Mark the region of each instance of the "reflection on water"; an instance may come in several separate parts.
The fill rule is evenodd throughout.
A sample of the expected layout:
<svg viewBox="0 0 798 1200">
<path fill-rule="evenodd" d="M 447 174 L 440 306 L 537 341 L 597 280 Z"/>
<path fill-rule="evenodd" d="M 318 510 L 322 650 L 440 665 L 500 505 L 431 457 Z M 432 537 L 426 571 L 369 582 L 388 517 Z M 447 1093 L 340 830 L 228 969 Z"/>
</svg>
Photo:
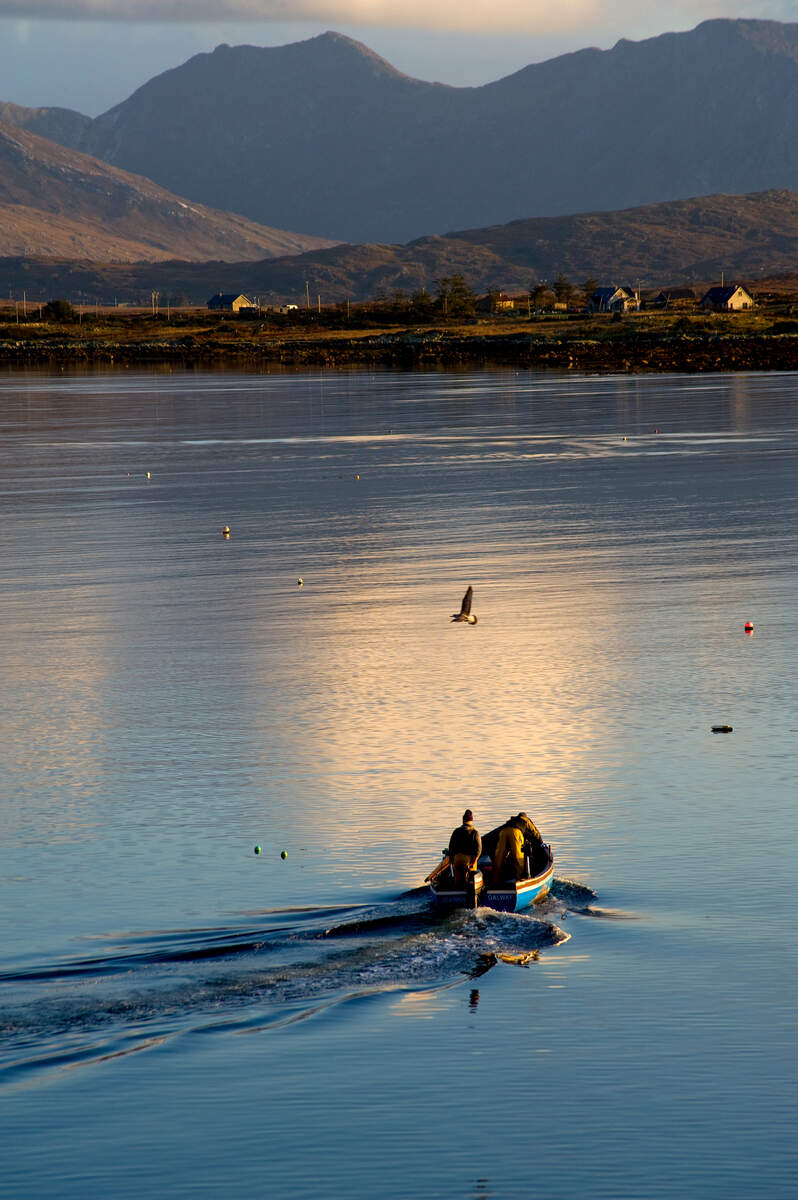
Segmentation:
<svg viewBox="0 0 798 1200">
<path fill-rule="evenodd" d="M 593 378 L 506 372 L 229 375 L 167 372 L 49 376 L 33 372 L 0 377 L 4 767 L 0 813 L 0 904 L 8 916 L 0 959 L 0 1014 L 17 1152 L 7 1178 L 11 1196 L 224 1194 L 235 1176 L 245 1194 L 317 1200 L 332 1190 L 365 1200 L 380 1191 L 387 1163 L 403 1195 L 527 1197 L 530 1174 L 495 1151 L 529 1138 L 529 1106 L 496 1104 L 497 1078 L 510 1096 L 534 1096 L 536 1181 L 553 1197 L 788 1196 L 793 1088 L 784 1067 L 794 1046 L 795 790 L 798 433 L 792 376 Z M 558 880 L 548 903 L 528 916 L 434 915 L 418 888 L 467 805 L 484 832 L 523 807 L 555 846 Z M 127 1098 L 107 1142 L 78 1163 L 79 1126 L 110 1120 L 118 1094 Z M 450 623 L 467 584 L 473 585 L 476 628 Z M 460 1109 L 444 1099 L 456 1093 L 474 1103 L 464 1150 Z M 153 1111 L 172 1115 L 143 1145 L 137 1138 Z M 182 1112 L 185 1071 L 204 1108 Z"/>
</svg>

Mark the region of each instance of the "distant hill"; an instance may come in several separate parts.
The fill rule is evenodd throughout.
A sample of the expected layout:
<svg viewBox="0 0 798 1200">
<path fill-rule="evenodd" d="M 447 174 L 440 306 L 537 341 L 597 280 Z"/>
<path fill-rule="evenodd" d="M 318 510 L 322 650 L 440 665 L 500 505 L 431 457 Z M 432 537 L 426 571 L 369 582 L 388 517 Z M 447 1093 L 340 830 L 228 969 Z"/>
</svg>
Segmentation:
<svg viewBox="0 0 798 1200">
<path fill-rule="evenodd" d="M 0 255 L 56 256 L 99 261 L 153 261 L 178 257 L 191 260 L 239 260 L 294 253 L 330 244 L 324 240 L 263 227 L 250 220 L 178 198 L 152 182 L 55 143 L 17 126 L 0 121 Z"/>
<path fill-rule="evenodd" d="M 28 108 L 8 102 L 0 102 L 0 122 L 18 127 L 34 134 L 45 137 L 65 147 L 79 149 L 81 141 L 85 138 L 92 124 L 92 118 L 83 115 L 72 110 L 54 107 L 44 108 Z"/>
<path fill-rule="evenodd" d="M 477 88 L 457 88 L 410 79 L 363 46 L 334 32 L 284 47 L 221 46 L 149 81 L 121 104 L 92 121 L 61 110 L 19 110 L 31 129 L 148 177 L 178 194 L 270 224 L 356 242 L 403 242 L 422 235 L 493 225 L 521 218 L 618 209 L 710 193 L 738 194 L 775 188 L 798 189 L 798 24 L 751 20 L 711 20 L 689 32 L 663 35 L 638 42 L 622 40 L 611 50 L 586 49 L 525 68 L 504 79 Z"/>
<path fill-rule="evenodd" d="M 249 293 L 267 303 L 290 301 L 304 304 L 307 288 L 314 302 L 319 294 L 324 303 L 389 296 L 399 289 L 409 294 L 423 287 L 433 294 L 440 277 L 461 272 L 475 290 L 528 290 L 534 282 L 565 274 L 577 285 L 592 276 L 600 282 L 656 287 L 719 281 L 721 274 L 746 281 L 793 272 L 798 261 L 798 193 L 774 190 L 745 196 L 718 195 L 640 207 L 612 213 L 597 212 L 568 217 L 531 219 L 438 237 L 426 237 L 404 245 L 339 245 L 296 256 L 242 263 L 162 263 L 116 267 L 74 263 L 0 261 L 0 289 L 38 286 L 47 296 L 147 296 L 152 288 L 202 304 L 217 290 Z"/>
</svg>

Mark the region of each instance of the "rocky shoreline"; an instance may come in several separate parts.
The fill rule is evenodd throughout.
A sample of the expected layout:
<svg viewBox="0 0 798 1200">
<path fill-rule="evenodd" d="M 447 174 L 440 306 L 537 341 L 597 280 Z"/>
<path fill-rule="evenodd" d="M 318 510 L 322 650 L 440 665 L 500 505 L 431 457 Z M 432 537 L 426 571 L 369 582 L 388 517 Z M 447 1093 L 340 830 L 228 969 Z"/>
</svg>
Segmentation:
<svg viewBox="0 0 798 1200">
<path fill-rule="evenodd" d="M 44 337 L 0 340 L 0 363 L 8 366 L 67 364 L 125 365 L 147 364 L 220 365 L 257 368 L 272 365 L 319 367 L 384 366 L 410 369 L 425 366 L 490 365 L 531 369 L 548 368 L 597 372 L 688 372 L 798 369 L 798 334 L 728 333 L 653 334 L 636 332 L 631 335 L 593 339 L 581 337 L 554 338 L 532 334 L 490 335 L 451 333 L 438 330 L 406 331 L 343 337 L 332 336 L 236 338 L 178 336 L 173 338 L 114 340 L 106 338 Z"/>
</svg>

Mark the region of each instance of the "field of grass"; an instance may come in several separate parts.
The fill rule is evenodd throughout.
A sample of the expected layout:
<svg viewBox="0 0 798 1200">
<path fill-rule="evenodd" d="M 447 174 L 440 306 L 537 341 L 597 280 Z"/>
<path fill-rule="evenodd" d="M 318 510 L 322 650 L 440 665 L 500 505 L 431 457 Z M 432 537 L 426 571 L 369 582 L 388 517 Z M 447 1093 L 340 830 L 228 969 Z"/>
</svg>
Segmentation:
<svg viewBox="0 0 798 1200">
<path fill-rule="evenodd" d="M 699 310 L 630 312 L 620 317 L 574 313 L 513 314 L 418 324 L 397 322 L 395 314 L 381 322 L 378 308 L 360 312 L 301 310 L 288 317 L 221 315 L 202 309 L 146 310 L 86 308 L 65 322 L 39 320 L 38 305 L 27 304 L 27 314 L 8 304 L 0 305 L 0 362 L 93 360 L 104 361 L 254 360 L 302 364 L 388 363 L 489 361 L 594 370 L 691 370 L 798 368 L 798 314 L 793 298 L 778 296 L 754 309 L 738 313 L 705 314 Z"/>
</svg>

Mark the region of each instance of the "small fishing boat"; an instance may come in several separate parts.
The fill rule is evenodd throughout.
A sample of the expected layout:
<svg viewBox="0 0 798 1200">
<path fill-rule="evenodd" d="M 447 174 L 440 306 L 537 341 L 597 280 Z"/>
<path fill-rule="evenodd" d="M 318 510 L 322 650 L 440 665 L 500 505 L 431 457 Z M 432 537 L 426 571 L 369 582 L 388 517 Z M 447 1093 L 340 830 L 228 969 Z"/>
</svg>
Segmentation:
<svg viewBox="0 0 798 1200">
<path fill-rule="evenodd" d="M 516 912 L 527 908 L 548 894 L 554 875 L 554 860 L 550 845 L 543 844 L 539 848 L 534 863 L 527 862 L 527 875 L 517 880 L 503 880 L 495 884 L 488 882 L 492 869 L 490 858 L 484 855 L 479 861 L 477 870 L 468 873 L 465 888 L 456 887 L 448 856 L 445 852 L 442 862 L 427 878 L 431 894 L 437 906 L 444 909 L 487 907 L 503 912 Z"/>
</svg>

